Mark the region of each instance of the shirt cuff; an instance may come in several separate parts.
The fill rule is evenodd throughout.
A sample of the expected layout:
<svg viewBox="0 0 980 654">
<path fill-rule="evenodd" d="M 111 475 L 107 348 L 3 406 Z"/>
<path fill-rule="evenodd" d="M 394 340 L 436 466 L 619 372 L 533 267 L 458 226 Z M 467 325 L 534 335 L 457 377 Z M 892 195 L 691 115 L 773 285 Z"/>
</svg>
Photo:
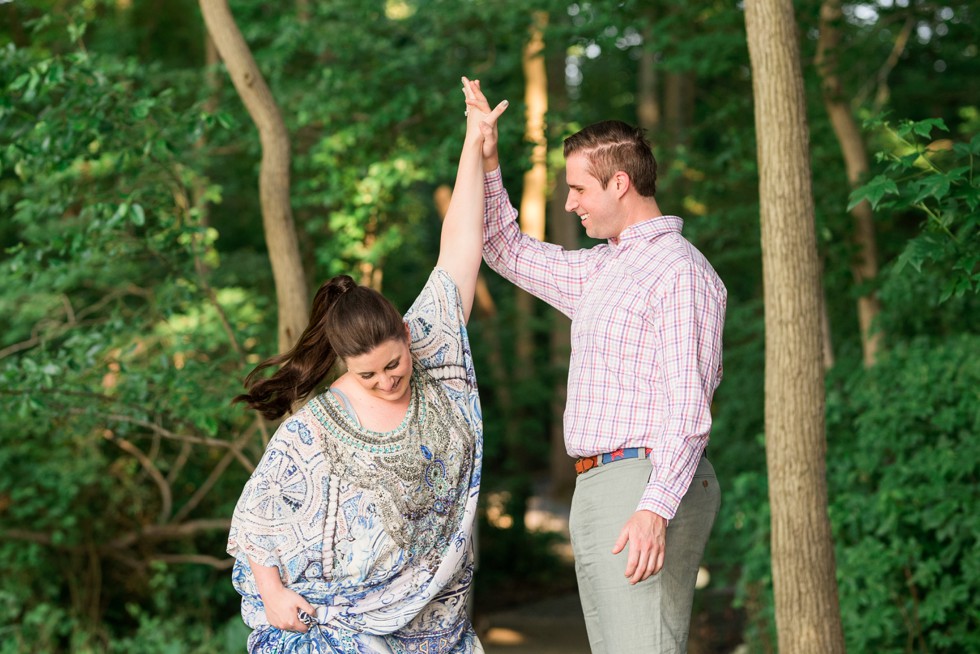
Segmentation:
<svg viewBox="0 0 980 654">
<path fill-rule="evenodd" d="M 653 512 L 668 520 L 673 520 L 682 498 L 661 483 L 657 482 L 653 482 L 647 485 L 638 507 L 637 510 L 648 510 Z"/>
<path fill-rule="evenodd" d="M 501 168 L 498 166 L 492 171 L 484 173 L 484 184 L 485 194 L 487 197 L 500 195 L 504 190 Z"/>
</svg>

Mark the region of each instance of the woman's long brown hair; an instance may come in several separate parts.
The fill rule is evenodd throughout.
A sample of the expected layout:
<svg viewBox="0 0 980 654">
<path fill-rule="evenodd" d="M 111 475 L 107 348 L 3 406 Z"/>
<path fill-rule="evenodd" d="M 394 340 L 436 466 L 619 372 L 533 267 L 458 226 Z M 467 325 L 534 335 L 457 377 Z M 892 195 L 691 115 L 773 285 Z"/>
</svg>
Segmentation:
<svg viewBox="0 0 980 654">
<path fill-rule="evenodd" d="M 292 349 L 287 352 L 265 360 L 249 373 L 244 382 L 248 392 L 235 397 L 231 402 L 244 402 L 270 420 L 275 420 L 291 412 L 296 402 L 308 396 L 323 380 L 330 371 L 338 356 L 343 359 L 364 354 L 387 341 L 406 337 L 404 323 L 398 311 L 383 295 L 372 289 L 357 284 L 349 275 L 333 277 L 319 288 L 314 299 L 309 323 Z M 271 367 L 279 368 L 273 375 L 260 378 L 259 373 Z"/>
</svg>

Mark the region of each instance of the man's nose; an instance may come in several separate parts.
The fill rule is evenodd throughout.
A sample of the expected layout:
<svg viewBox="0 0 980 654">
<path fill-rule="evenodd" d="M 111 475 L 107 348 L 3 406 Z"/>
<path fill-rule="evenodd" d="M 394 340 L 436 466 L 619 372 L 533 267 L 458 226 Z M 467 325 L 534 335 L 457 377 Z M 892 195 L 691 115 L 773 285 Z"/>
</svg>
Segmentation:
<svg viewBox="0 0 980 654">
<path fill-rule="evenodd" d="M 577 204 L 573 199 L 571 194 L 569 194 L 566 199 L 565 210 L 569 212 L 573 212 L 575 207 Z"/>
</svg>

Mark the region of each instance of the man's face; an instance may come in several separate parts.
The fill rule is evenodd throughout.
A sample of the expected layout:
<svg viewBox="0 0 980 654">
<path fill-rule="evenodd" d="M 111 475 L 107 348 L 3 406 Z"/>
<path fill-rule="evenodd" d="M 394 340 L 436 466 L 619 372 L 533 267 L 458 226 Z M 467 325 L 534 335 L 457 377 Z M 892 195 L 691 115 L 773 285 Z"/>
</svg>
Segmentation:
<svg viewBox="0 0 980 654">
<path fill-rule="evenodd" d="M 585 155 L 580 153 L 573 153 L 566 159 L 566 176 L 569 189 L 565 209 L 578 215 L 581 222 L 589 237 L 600 239 L 617 238 L 622 231 L 625 218 L 619 206 L 614 177 L 604 190 L 599 180 L 588 171 L 588 161 Z"/>
</svg>

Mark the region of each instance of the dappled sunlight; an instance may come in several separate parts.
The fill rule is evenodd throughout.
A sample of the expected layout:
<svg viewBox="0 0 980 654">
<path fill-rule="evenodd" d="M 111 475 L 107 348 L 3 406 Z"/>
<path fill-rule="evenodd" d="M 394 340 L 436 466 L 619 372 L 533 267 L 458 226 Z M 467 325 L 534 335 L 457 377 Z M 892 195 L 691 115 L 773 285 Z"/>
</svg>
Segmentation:
<svg viewBox="0 0 980 654">
<path fill-rule="evenodd" d="M 491 627 L 482 641 L 487 645 L 511 646 L 523 644 L 526 640 L 526 637 L 518 631 L 512 629 L 500 627 Z"/>
</svg>

